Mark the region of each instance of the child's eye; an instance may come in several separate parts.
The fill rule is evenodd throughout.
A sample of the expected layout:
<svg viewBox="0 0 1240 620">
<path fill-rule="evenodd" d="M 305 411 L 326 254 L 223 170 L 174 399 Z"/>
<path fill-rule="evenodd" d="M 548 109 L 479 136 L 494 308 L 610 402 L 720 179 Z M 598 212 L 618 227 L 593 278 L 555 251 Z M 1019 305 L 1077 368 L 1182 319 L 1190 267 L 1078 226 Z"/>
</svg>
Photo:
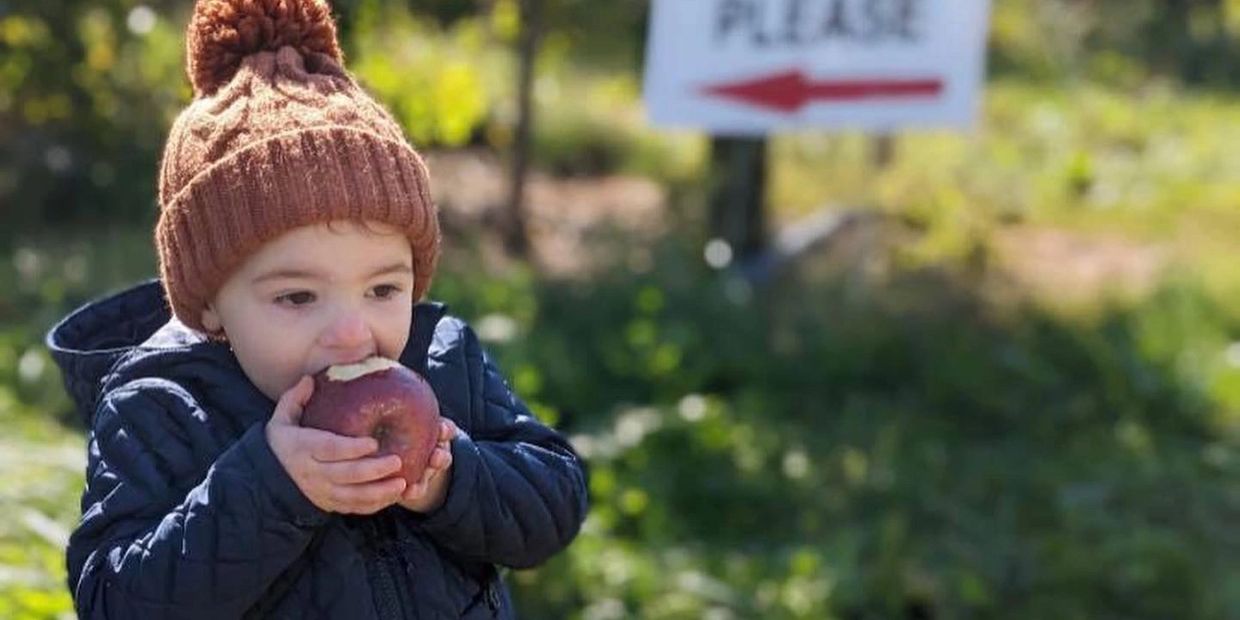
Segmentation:
<svg viewBox="0 0 1240 620">
<path fill-rule="evenodd" d="M 275 300 L 277 304 L 296 306 L 302 306 L 313 302 L 316 299 L 315 294 L 307 291 L 298 291 L 277 296 Z"/>
<path fill-rule="evenodd" d="M 373 287 L 372 292 L 373 296 L 379 299 L 388 299 L 395 296 L 401 292 L 401 288 L 398 286 L 390 284 L 384 284 Z"/>
</svg>

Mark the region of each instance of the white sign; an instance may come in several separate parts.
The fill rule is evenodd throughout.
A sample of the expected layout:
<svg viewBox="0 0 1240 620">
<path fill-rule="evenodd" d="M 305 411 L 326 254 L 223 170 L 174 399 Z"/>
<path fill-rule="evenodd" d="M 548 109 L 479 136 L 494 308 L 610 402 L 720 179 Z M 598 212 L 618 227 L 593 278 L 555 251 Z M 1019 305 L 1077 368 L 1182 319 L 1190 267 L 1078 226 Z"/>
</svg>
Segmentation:
<svg viewBox="0 0 1240 620">
<path fill-rule="evenodd" d="M 651 15 L 644 94 L 650 120 L 658 125 L 700 128 L 717 134 L 754 135 L 780 129 L 817 127 L 861 129 L 886 132 L 909 126 L 968 126 L 976 116 L 984 70 L 984 56 L 989 17 L 989 0 L 654 0 Z"/>
</svg>

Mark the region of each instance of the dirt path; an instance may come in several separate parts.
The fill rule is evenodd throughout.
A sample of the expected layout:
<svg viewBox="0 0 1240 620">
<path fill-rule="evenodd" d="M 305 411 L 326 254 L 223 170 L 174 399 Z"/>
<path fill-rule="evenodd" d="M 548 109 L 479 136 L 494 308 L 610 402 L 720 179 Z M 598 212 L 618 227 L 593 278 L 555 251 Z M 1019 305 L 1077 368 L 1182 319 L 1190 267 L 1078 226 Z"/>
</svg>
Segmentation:
<svg viewBox="0 0 1240 620">
<path fill-rule="evenodd" d="M 645 177 L 614 175 L 602 177 L 560 179 L 535 171 L 528 180 L 526 200 L 534 259 L 542 270 L 559 275 L 578 273 L 589 266 L 588 261 L 600 248 L 599 242 L 607 238 L 612 228 L 640 238 L 656 238 L 665 228 L 666 195 L 662 187 Z M 498 216 L 507 199 L 507 176 L 502 164 L 491 154 L 481 151 L 464 150 L 428 153 L 427 162 L 433 180 L 433 190 L 446 230 L 467 234 L 489 231 L 493 235 Z"/>
<path fill-rule="evenodd" d="M 993 244 L 999 268 L 1034 296 L 1058 302 L 1078 302 L 1104 295 L 1139 296 L 1150 291 L 1157 283 L 1170 258 L 1168 248 L 1139 243 L 1115 234 L 1083 233 L 1053 228 L 1023 225 L 1002 229 L 994 237 Z"/>
<path fill-rule="evenodd" d="M 654 239 L 666 230 L 667 193 L 656 182 L 643 177 L 616 175 L 602 177 L 562 179 L 536 172 L 529 179 L 527 199 L 534 259 L 541 270 L 554 275 L 580 274 L 591 266 L 591 260 L 605 250 L 610 230 L 620 230 L 629 239 Z M 1008 278 L 1028 295 L 1056 303 L 1080 302 L 1106 295 L 1141 295 L 1155 286 L 1170 257 L 1167 248 L 1139 243 L 1111 233 L 1087 233 L 1043 226 L 1021 225 L 1000 229 L 991 240 L 1000 276 Z M 448 233 L 493 235 L 498 215 L 507 198 L 507 175 L 501 162 L 491 153 L 482 149 L 430 152 L 426 158 L 434 180 L 433 189 Z M 866 245 L 881 252 L 880 245 Z"/>
</svg>

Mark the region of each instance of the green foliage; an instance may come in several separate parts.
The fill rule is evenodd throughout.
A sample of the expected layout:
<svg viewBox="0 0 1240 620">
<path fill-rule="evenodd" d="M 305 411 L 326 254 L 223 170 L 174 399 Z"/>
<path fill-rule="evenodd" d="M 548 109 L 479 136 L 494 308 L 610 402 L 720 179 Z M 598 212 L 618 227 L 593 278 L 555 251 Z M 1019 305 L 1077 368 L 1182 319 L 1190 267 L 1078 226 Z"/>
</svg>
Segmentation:
<svg viewBox="0 0 1240 620">
<path fill-rule="evenodd" d="M 22 205 L 22 209 L 5 209 L 6 225 L 0 235 L 9 235 L 20 227 L 44 222 L 73 220 L 98 223 L 119 219 L 132 221 L 151 214 L 157 152 L 167 126 L 188 95 L 188 85 L 183 78 L 181 51 L 183 47 L 181 15 L 168 10 L 179 3 L 93 2 L 25 2 L 16 8 L 0 9 L 0 162 L 0 204 Z"/>
<path fill-rule="evenodd" d="M 1082 78 L 1114 85 L 1134 86 L 1151 78 L 1206 85 L 1231 87 L 1240 79 L 1240 51 L 1235 42 L 1240 22 L 1240 5 L 1233 0 L 1102 0 L 1084 3 L 1074 0 L 996 0 L 993 13 L 992 64 L 997 72 L 1053 80 Z"/>
<path fill-rule="evenodd" d="M 705 159 L 707 141 L 696 135 L 669 135 L 650 128 L 639 105 L 639 86 L 634 75 L 582 75 L 549 59 L 547 72 L 554 79 L 536 95 L 539 129 L 534 139 L 533 160 L 538 167 L 560 176 L 593 176 L 618 173 L 644 175 L 674 184 L 696 183 Z"/>
<path fill-rule="evenodd" d="M 506 76 L 496 71 L 504 66 L 504 60 L 481 20 L 457 21 L 451 30 L 444 32 L 397 6 L 383 6 L 376 2 L 364 2 L 354 17 L 356 29 L 366 35 L 355 39 L 356 58 L 350 62 L 350 67 L 393 113 L 405 128 L 411 140 L 421 147 L 436 145 L 456 146 L 468 142 L 480 126 L 492 102 L 488 96 Z"/>
<path fill-rule="evenodd" d="M 1001 79 L 989 85 L 979 123 L 971 133 L 916 132 L 894 138 L 894 159 L 881 170 L 873 163 L 872 140 L 863 135 L 789 135 L 773 138 L 770 201 L 784 217 L 797 217 L 827 204 L 874 207 L 927 232 L 916 253 L 968 255 L 974 242 L 986 243 L 991 230 L 1004 225 L 1026 223 L 1123 234 L 1142 240 L 1167 244 L 1199 269 L 1210 288 L 1222 290 L 1240 283 L 1227 263 L 1233 236 L 1223 231 L 1240 230 L 1240 211 L 1234 208 L 1240 192 L 1240 161 L 1231 146 L 1239 137 L 1240 108 L 1227 98 L 1155 86 L 1137 96 L 1118 90 L 1086 85 L 1066 90 Z"/>
<path fill-rule="evenodd" d="M 191 3 L 118 0 L 98 2 L 58 1 L 0 6 L 0 205 L 23 205 L 22 209 L 4 209 L 0 237 L 9 240 L 15 231 L 50 224 L 100 225 L 112 222 L 147 223 L 154 220 L 157 165 L 169 125 L 192 96 L 184 71 L 184 29 Z M 485 19 L 457 20 L 450 31 L 416 18 L 394 3 L 340 2 L 342 35 L 351 58 L 349 67 L 387 104 L 418 146 L 462 144 L 472 139 L 495 106 L 496 83 L 506 80 L 504 48 L 484 31 Z M 452 3 L 438 3 L 446 11 Z"/>
<path fill-rule="evenodd" d="M 936 269 L 898 272 L 858 299 L 836 284 L 794 277 L 757 298 L 726 277 L 710 277 L 685 251 L 667 247 L 647 273 L 616 273 L 586 282 L 529 282 L 521 279 L 483 283 L 456 273 L 438 291 L 470 315 L 512 312 L 520 336 L 496 346 L 505 368 L 539 373 L 523 393 L 571 433 L 590 463 L 594 508 L 580 541 L 545 568 L 514 575 L 524 612 L 537 617 L 962 617 L 1229 617 L 1240 611 L 1235 562 L 1240 542 L 1228 525 L 1240 509 L 1231 490 L 1240 478 L 1239 410 L 1227 394 L 1240 373 L 1224 352 L 1240 333 L 1240 316 L 1212 302 L 1191 285 L 1172 285 L 1139 306 L 1105 308 L 1089 319 L 1068 320 L 1031 307 L 1000 307 L 962 280 Z"/>
</svg>

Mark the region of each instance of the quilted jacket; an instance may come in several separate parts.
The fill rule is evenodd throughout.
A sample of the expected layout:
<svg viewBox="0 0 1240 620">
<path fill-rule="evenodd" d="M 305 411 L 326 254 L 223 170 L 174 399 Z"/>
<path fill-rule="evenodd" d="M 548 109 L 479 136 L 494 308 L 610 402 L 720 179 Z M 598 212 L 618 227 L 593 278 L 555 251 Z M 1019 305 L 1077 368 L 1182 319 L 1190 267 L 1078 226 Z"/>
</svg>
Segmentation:
<svg viewBox="0 0 1240 620">
<path fill-rule="evenodd" d="M 207 340 L 170 317 L 158 281 L 149 281 L 78 309 L 48 332 L 48 345 L 89 428 L 87 470 L 81 517 L 67 548 L 69 585 L 80 618 L 348 618 L 511 618 L 515 613 L 497 567 L 532 567 L 565 547 L 576 536 L 587 509 L 583 463 L 562 436 L 538 422 L 511 391 L 468 326 L 434 302 L 415 306 L 410 342 L 399 361 L 425 374 L 439 398 L 441 411 L 463 430 L 451 445 L 454 461 L 447 501 L 437 511 L 423 516 L 396 506 L 367 517 L 325 513 L 307 500 L 279 463 L 265 440 L 264 426 L 275 405 L 246 379 L 227 345 Z"/>
</svg>

